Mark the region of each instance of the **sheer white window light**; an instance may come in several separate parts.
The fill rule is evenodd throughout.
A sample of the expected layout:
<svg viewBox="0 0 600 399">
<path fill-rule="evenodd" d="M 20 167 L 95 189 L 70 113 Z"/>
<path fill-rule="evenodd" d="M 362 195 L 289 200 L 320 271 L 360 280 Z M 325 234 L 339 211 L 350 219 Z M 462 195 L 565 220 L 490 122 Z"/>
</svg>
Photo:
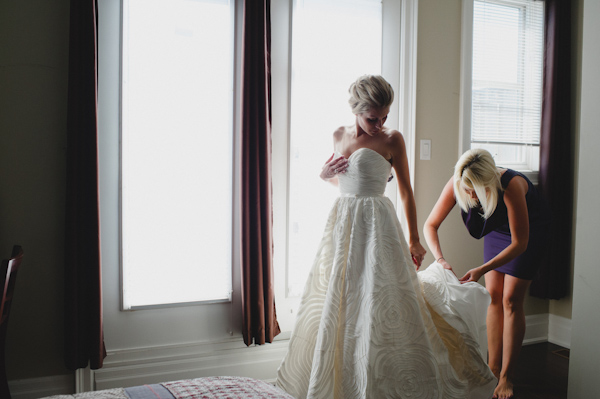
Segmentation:
<svg viewBox="0 0 600 399">
<path fill-rule="evenodd" d="M 121 204 L 123 309 L 207 301 L 225 301 L 231 299 L 232 213 L 232 145 L 233 40 L 232 9 L 228 0 L 123 0 L 122 126 Z"/>
<path fill-rule="evenodd" d="M 321 167 L 333 152 L 333 133 L 340 125 L 352 125 L 356 121 L 347 102 L 349 85 L 362 74 L 381 74 L 382 44 L 382 5 L 380 0 L 297 0 L 295 4 L 293 15 L 292 48 L 291 127 L 290 135 L 289 220 L 287 282 L 287 296 L 297 296 L 301 294 L 317 250 L 329 211 L 338 192 L 335 187 L 319 179 Z"/>
<path fill-rule="evenodd" d="M 495 157 L 497 164 L 521 170 L 539 171 L 539 155 L 542 91 L 544 36 L 544 2 L 535 0 L 499 0 L 479 1 L 475 0 L 473 6 L 472 106 L 471 111 L 471 147 L 480 147 L 488 149 Z"/>
</svg>

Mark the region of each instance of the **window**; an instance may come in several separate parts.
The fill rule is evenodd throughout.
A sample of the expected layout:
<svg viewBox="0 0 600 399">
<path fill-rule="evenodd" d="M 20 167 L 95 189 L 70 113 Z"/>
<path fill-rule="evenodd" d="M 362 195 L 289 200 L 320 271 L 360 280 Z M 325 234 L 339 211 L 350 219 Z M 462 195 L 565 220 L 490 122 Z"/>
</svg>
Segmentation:
<svg viewBox="0 0 600 399">
<path fill-rule="evenodd" d="M 463 135 L 463 151 L 472 148 L 485 148 L 493 154 L 498 165 L 526 172 L 535 179 L 539 166 L 539 153 L 542 95 L 544 28 L 544 2 L 533 0 L 475 0 L 465 2 L 464 20 L 473 22 L 465 24 L 463 32 L 463 115 L 461 131 Z"/>
<path fill-rule="evenodd" d="M 359 76 L 365 74 L 381 74 L 382 32 L 382 5 L 380 0 L 355 0 L 351 2 L 343 0 L 305 0 L 296 2 L 293 16 L 292 47 L 292 71 L 289 182 L 288 266 L 287 295 L 294 296 L 301 295 L 320 240 L 331 205 L 338 194 L 337 188 L 321 181 L 318 177 L 323 164 L 333 152 L 333 133 L 340 125 L 352 125 L 355 120 L 348 105 L 348 86 Z M 357 25 L 362 27 L 360 35 L 351 34 Z"/>
<path fill-rule="evenodd" d="M 333 132 L 340 126 L 356 123 L 347 101 L 349 85 L 359 76 L 365 74 L 382 74 L 394 86 L 395 98 L 386 125 L 400 130 L 404 134 L 410 160 L 413 137 L 413 113 L 415 46 L 416 7 L 413 1 L 379 0 L 296 0 L 272 3 L 273 43 L 272 54 L 273 124 L 274 252 L 277 316 L 282 331 L 292 331 L 296 316 L 295 312 L 318 247 L 331 206 L 338 195 L 338 189 L 320 179 L 319 175 L 324 162 L 333 154 Z M 397 186 L 395 179 L 387 186 L 386 193 L 394 203 L 398 202 Z"/>
<path fill-rule="evenodd" d="M 190 323 L 199 323 L 203 338 L 237 331 L 236 303 L 240 280 L 234 236 L 239 223 L 233 190 L 236 141 L 236 101 L 233 71 L 240 75 L 240 63 L 231 46 L 241 44 L 241 34 L 232 23 L 241 21 L 242 1 L 228 0 L 108 0 L 102 3 L 101 11 L 121 16 L 109 21 L 121 21 L 122 39 L 117 38 L 118 26 L 104 27 L 100 44 L 104 54 L 101 61 L 101 164 L 103 192 L 103 256 L 112 266 L 120 256 L 121 280 L 116 284 L 111 280 L 104 289 L 122 293 L 122 309 L 156 308 L 175 305 L 234 301 L 217 305 L 153 310 L 172 317 L 185 314 Z M 271 3 L 272 43 L 272 88 L 275 287 L 280 325 L 286 331 L 291 330 L 301 292 L 329 211 L 337 190 L 318 179 L 321 166 L 332 153 L 332 133 L 339 125 L 355 123 L 347 103 L 347 88 L 359 74 L 382 73 L 395 89 L 396 97 L 386 125 L 402 130 L 408 149 L 412 148 L 414 129 L 414 65 L 416 61 L 416 5 L 414 1 L 379 0 L 288 0 Z M 106 323 L 136 325 L 148 320 L 111 312 Z M 210 326 L 200 323 L 197 312 L 221 320 Z M 388 186 L 388 195 L 393 202 L 398 201 L 395 179 Z M 113 221 L 117 194 L 120 202 L 120 225 Z M 114 92 L 114 79 L 120 73 L 121 93 Z M 352 34 L 359 19 L 362 27 L 360 35 Z M 194 340 L 195 334 L 182 329 L 188 340 Z M 174 269 L 186 265 L 192 274 Z M 307 194 L 312 202 L 303 204 Z M 410 38 L 411 42 L 401 42 L 400 38 Z"/>
<path fill-rule="evenodd" d="M 157 305 L 206 301 L 227 301 L 231 299 L 233 125 L 233 10 L 228 0 L 124 0 L 122 52 L 121 208 L 123 308 L 130 309 Z"/>
</svg>

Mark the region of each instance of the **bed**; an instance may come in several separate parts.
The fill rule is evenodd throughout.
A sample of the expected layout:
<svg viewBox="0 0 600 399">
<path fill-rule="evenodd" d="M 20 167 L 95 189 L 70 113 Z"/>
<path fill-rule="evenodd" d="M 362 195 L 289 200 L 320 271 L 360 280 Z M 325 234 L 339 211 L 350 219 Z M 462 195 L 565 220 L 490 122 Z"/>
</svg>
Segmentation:
<svg viewBox="0 0 600 399">
<path fill-rule="evenodd" d="M 163 383 L 138 386 L 127 388 L 119 388 L 68 395 L 58 395 L 47 397 L 46 399 L 143 399 L 267 399 L 293 399 L 293 397 L 273 385 L 260 380 L 244 377 L 235 377 L 223 376 L 221 377 L 208 377 L 167 382 Z"/>
</svg>

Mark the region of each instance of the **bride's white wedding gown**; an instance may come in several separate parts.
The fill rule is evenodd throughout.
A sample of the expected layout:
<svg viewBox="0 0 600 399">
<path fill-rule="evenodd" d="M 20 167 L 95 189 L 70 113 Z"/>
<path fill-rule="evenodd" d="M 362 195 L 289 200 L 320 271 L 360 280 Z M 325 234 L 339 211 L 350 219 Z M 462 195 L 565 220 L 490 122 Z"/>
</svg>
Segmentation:
<svg viewBox="0 0 600 399">
<path fill-rule="evenodd" d="M 460 284 L 453 274 L 435 263 L 422 272 L 417 273 L 391 201 L 383 195 L 391 167 L 390 163 L 377 152 L 363 147 L 350 156 L 347 172 L 339 176 L 340 196 L 333 205 L 313 267 L 305 287 L 294 330 L 289 345 L 289 350 L 278 371 L 277 385 L 296 398 L 344 399 L 359 398 L 485 399 L 491 397 L 497 381 L 481 356 L 479 339 L 485 326 L 485 313 L 490 300 L 486 290 L 477 283 Z"/>
</svg>

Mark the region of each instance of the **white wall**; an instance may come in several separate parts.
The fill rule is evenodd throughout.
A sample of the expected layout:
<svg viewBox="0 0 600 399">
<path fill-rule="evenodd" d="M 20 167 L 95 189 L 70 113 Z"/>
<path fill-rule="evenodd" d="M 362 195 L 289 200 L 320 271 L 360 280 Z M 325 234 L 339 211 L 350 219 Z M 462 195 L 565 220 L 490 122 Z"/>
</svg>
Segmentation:
<svg viewBox="0 0 600 399">
<path fill-rule="evenodd" d="M 423 245 L 426 246 L 422 231 L 422 227 L 439 196 L 442 189 L 452 175 L 459 152 L 459 114 L 461 30 L 461 0 L 419 0 L 416 124 L 416 144 L 422 139 L 431 139 L 431 160 L 421 160 L 417 152 L 415 159 L 415 180 L 414 187 L 418 221 Z M 464 226 L 457 206 L 440 227 L 440 241 L 445 257 L 460 275 L 483 261 L 483 240 L 478 241 L 471 238 Z M 423 264 L 427 265 L 434 260 L 429 250 Z"/>
<path fill-rule="evenodd" d="M 600 49 L 598 41 L 600 30 L 597 18 L 600 14 L 600 2 L 593 0 L 583 0 L 583 22 L 581 94 L 580 133 L 578 175 L 575 258 L 574 275 L 572 322 L 572 340 L 569 373 L 569 399 L 600 397 L 600 384 L 598 384 L 598 371 L 600 367 L 600 313 L 597 308 L 600 301 L 600 273 L 598 247 L 598 229 L 600 225 L 600 215 L 597 210 L 600 196 L 600 178 L 598 180 L 600 139 L 598 132 L 600 125 Z"/>
</svg>

